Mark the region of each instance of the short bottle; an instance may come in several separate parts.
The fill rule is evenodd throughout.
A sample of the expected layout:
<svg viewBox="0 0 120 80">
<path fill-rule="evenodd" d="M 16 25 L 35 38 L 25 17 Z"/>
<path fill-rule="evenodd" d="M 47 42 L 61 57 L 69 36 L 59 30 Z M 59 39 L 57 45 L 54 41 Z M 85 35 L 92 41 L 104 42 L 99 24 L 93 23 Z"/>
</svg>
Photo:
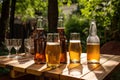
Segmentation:
<svg viewBox="0 0 120 80">
<path fill-rule="evenodd" d="M 96 24 L 95 20 L 92 20 L 90 25 L 89 32 L 89 36 L 87 38 L 87 62 L 90 63 L 99 63 L 100 59 L 100 40 L 97 34 L 97 31 Z"/>
</svg>

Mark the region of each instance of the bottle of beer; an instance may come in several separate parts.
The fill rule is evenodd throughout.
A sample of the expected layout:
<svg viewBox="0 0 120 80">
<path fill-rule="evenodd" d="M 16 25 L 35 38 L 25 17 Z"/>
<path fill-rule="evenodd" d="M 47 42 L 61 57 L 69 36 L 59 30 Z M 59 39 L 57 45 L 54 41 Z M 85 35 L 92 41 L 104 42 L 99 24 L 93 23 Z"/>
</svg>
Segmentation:
<svg viewBox="0 0 120 80">
<path fill-rule="evenodd" d="M 99 63 L 100 57 L 100 40 L 97 34 L 97 31 L 96 24 L 95 20 L 92 20 L 90 25 L 89 32 L 89 36 L 87 38 L 87 59 L 88 63 Z"/>
<path fill-rule="evenodd" d="M 36 35 L 36 36 L 34 40 L 34 45 L 35 53 L 34 60 L 36 64 L 41 64 L 46 62 L 45 53 L 46 39 L 46 37 L 44 29 L 42 25 L 42 17 L 40 17 L 39 19 L 38 17 L 37 24 L 36 32 L 37 30 Z"/>
<path fill-rule="evenodd" d="M 59 16 L 58 25 L 57 29 L 60 36 L 60 42 L 61 50 L 61 54 L 60 63 L 67 63 L 67 40 L 64 32 L 63 21 L 63 17 L 61 16 L 60 18 Z"/>
<path fill-rule="evenodd" d="M 66 43 L 67 43 L 65 34 L 63 33 L 65 32 L 61 32 L 60 35 L 60 42 L 61 50 L 61 54 L 60 63 L 67 63 L 67 47 Z"/>
</svg>

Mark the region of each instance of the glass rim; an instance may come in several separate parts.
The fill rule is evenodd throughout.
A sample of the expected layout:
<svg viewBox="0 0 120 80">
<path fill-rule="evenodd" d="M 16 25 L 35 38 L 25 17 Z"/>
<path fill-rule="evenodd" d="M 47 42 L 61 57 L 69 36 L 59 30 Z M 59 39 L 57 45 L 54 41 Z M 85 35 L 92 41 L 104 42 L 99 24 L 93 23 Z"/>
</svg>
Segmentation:
<svg viewBox="0 0 120 80">
<path fill-rule="evenodd" d="M 76 32 L 72 32 L 69 34 L 81 34 L 77 32 Z"/>
</svg>

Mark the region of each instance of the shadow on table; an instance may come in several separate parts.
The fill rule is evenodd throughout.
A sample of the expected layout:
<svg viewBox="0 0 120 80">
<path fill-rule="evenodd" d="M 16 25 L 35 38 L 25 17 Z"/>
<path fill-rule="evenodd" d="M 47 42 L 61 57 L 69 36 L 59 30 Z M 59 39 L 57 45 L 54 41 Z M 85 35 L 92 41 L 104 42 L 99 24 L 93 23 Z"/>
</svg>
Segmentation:
<svg viewBox="0 0 120 80">
<path fill-rule="evenodd" d="M 94 72 L 94 74 L 99 80 L 100 76 L 104 76 L 101 74 L 106 73 L 105 69 L 104 68 L 101 64 L 97 63 L 96 64 L 94 63 L 90 64 L 88 64 L 88 68 L 93 74 Z"/>
<path fill-rule="evenodd" d="M 104 78 L 104 80 L 120 80 L 120 62 L 119 65 L 117 65 L 114 69 L 109 75 Z"/>
</svg>

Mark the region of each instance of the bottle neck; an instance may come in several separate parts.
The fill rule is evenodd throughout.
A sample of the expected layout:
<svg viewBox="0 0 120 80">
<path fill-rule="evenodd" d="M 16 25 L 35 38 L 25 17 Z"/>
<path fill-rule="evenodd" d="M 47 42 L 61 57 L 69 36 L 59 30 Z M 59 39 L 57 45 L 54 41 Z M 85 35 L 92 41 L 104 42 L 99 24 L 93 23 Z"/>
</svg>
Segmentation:
<svg viewBox="0 0 120 80">
<path fill-rule="evenodd" d="M 89 31 L 89 35 L 94 36 L 98 35 L 97 34 L 97 32 L 96 23 L 93 21 L 92 20 Z"/>
<path fill-rule="evenodd" d="M 43 29 L 43 17 L 41 16 L 39 16 L 37 20 L 37 28 L 40 29 L 38 28 Z"/>
</svg>

